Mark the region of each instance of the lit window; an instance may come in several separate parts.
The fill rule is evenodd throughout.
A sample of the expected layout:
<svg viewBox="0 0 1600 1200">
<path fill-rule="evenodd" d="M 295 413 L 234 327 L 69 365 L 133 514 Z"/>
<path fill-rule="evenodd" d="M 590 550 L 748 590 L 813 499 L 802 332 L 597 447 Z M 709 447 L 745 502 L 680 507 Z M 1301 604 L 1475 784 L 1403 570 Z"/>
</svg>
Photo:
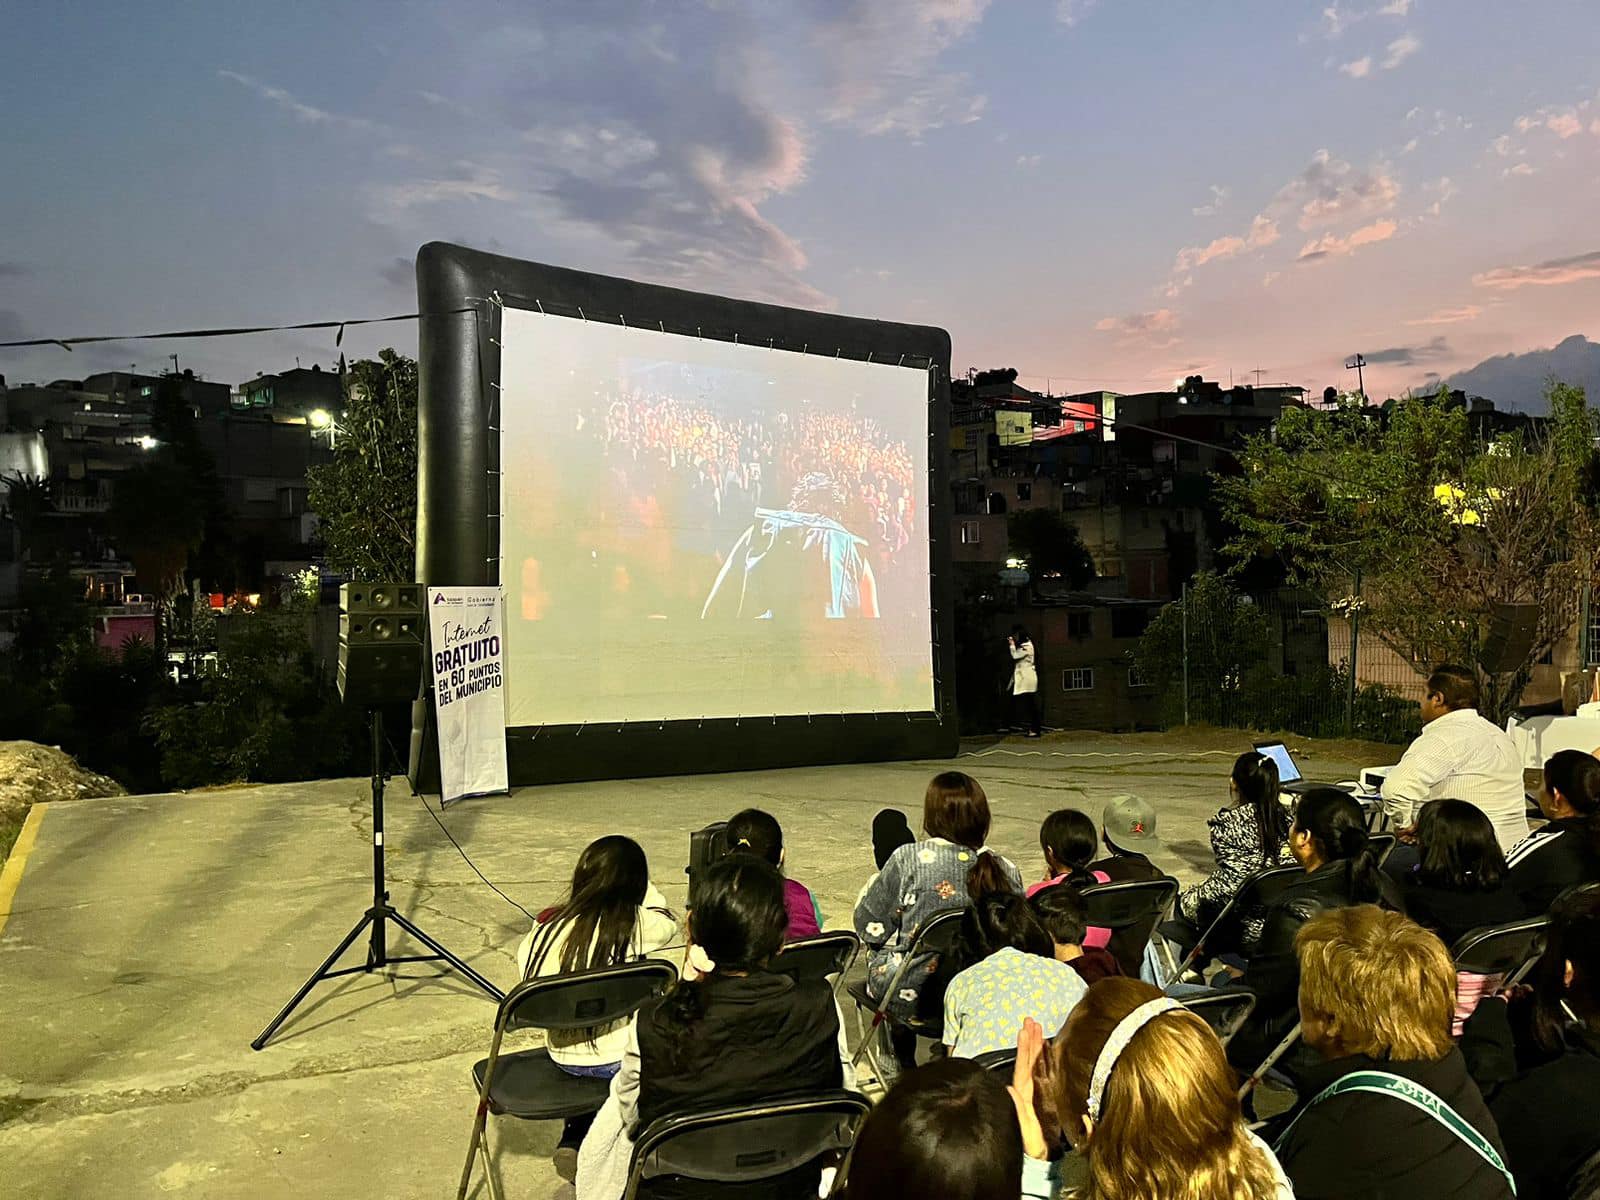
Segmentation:
<svg viewBox="0 0 1600 1200">
<path fill-rule="evenodd" d="M 961 544 L 970 545 L 980 544 L 980 524 L 976 521 L 962 521 L 960 529 Z"/>
<path fill-rule="evenodd" d="M 1094 691 L 1094 672 L 1092 668 L 1070 668 L 1062 671 L 1062 685 L 1064 691 Z"/>
</svg>

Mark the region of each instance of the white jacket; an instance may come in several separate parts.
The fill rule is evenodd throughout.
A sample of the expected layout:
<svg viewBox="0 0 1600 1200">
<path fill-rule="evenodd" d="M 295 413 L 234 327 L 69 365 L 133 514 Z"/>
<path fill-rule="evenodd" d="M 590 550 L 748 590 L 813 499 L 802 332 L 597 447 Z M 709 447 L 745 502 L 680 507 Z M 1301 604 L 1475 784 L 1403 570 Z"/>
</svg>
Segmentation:
<svg viewBox="0 0 1600 1200">
<path fill-rule="evenodd" d="M 1013 645 L 1010 650 L 1014 665 L 1011 689 L 1012 694 L 1022 694 L 1038 692 L 1038 684 L 1033 643 L 1029 640 L 1019 646 Z"/>
<path fill-rule="evenodd" d="M 620 1062 L 627 1042 L 628 1020 L 596 1030 L 550 1030 L 547 1034 L 548 1050 L 553 1061 L 571 1066 L 594 1066 Z M 643 958 L 673 943 L 678 938 L 679 928 L 676 918 L 671 915 L 664 897 L 654 884 L 649 883 L 643 905 L 638 908 L 629 950 L 629 959 Z M 560 964 L 569 925 L 558 920 L 535 928 L 523 939 L 516 957 L 524 979 L 538 947 L 547 938 L 550 943 L 537 972 L 539 978 L 561 974 Z"/>
</svg>

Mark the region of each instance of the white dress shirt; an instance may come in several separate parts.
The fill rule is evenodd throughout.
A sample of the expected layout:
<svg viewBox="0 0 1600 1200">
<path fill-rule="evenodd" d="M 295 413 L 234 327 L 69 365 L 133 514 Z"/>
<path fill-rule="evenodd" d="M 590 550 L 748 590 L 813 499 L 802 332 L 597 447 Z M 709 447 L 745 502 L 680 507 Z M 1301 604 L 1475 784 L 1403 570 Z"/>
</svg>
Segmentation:
<svg viewBox="0 0 1600 1200">
<path fill-rule="evenodd" d="M 1383 781 L 1382 794 L 1386 813 L 1397 826 L 1411 826 L 1421 805 L 1432 799 L 1450 798 L 1466 801 L 1481 809 L 1493 823 L 1501 849 L 1508 850 L 1528 834 L 1521 757 L 1509 733 L 1483 718 L 1475 709 L 1456 709 L 1429 722 Z"/>
</svg>

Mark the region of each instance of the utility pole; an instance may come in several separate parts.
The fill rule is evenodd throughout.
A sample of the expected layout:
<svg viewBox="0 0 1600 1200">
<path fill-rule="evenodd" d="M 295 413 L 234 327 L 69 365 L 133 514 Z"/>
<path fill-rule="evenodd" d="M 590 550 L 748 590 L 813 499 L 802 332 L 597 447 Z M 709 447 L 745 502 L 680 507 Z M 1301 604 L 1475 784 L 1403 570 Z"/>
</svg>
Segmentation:
<svg viewBox="0 0 1600 1200">
<path fill-rule="evenodd" d="M 1358 373 L 1358 390 L 1364 403 L 1368 400 L 1364 388 L 1363 368 L 1367 364 L 1362 354 L 1357 353 L 1352 361 L 1346 363 L 1346 369 L 1355 369 Z"/>
<path fill-rule="evenodd" d="M 1261 377 L 1264 373 L 1263 369 L 1257 368 L 1252 371 L 1256 378 L 1255 386 L 1259 388 L 1261 384 Z"/>
</svg>

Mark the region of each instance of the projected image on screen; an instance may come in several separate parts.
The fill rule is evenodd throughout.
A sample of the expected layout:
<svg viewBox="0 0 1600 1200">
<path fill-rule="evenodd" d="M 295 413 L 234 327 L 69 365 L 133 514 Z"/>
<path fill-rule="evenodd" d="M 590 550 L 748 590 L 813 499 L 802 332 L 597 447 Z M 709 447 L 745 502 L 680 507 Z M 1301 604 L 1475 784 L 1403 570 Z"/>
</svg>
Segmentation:
<svg viewBox="0 0 1600 1200">
<path fill-rule="evenodd" d="M 933 705 L 927 514 L 928 379 L 924 371 L 686 337 L 507 308 L 501 338 L 502 579 L 506 588 L 508 721 L 512 726 L 840 713 L 929 711 Z"/>
</svg>

